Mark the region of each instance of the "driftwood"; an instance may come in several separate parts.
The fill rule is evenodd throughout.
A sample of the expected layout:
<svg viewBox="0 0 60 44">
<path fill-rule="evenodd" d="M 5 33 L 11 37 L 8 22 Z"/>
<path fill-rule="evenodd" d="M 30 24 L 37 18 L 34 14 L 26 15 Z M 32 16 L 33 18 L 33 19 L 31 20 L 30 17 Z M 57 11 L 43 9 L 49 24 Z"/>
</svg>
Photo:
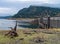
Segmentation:
<svg viewBox="0 0 60 44">
<path fill-rule="evenodd" d="M 6 32 L 5 36 L 10 36 L 11 38 L 19 36 L 18 35 L 16 31 L 17 29 L 17 22 L 16 20 L 16 24 L 14 28 L 10 27 L 11 29 L 7 34 Z"/>
</svg>

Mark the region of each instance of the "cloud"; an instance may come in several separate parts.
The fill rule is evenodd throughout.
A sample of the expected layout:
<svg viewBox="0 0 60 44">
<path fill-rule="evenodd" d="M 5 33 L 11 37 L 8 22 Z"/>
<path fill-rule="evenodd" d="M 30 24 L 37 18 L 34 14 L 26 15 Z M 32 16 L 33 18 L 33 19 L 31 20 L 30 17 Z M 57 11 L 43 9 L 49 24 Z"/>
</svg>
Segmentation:
<svg viewBox="0 0 60 44">
<path fill-rule="evenodd" d="M 17 10 L 13 8 L 4 8 L 0 7 L 0 14 L 13 14 L 17 12 Z"/>
<path fill-rule="evenodd" d="M 50 0 L 1 0 L 0 2 L 0 6 L 4 7 L 8 7 L 19 8 L 27 7 L 31 5 L 39 5 L 47 3 L 48 4 L 60 4 L 60 1 L 58 0 L 52 0 L 54 1 Z"/>
<path fill-rule="evenodd" d="M 3 0 L 6 2 L 15 2 L 26 1 L 31 1 L 29 0 Z"/>
<path fill-rule="evenodd" d="M 60 3 L 60 0 L 0 0 L 0 15 L 2 13 L 2 14 L 14 14 L 17 13 L 17 11 L 19 11 L 21 9 L 26 7 L 29 7 L 30 5 L 38 5 L 41 6 L 41 5 L 45 5 L 45 4 L 47 5 L 47 4 L 51 4 L 52 7 L 54 6 L 54 7 L 58 5 L 59 6 Z M 49 5 L 49 6 L 51 6 Z M 53 5 L 53 6 L 52 5 Z M 54 5 L 55 5 L 55 6 Z"/>
<path fill-rule="evenodd" d="M 42 2 L 48 2 L 50 0 L 5 0 L 3 1 L 10 2 L 26 2 L 24 1 L 33 2 L 37 2 L 35 1 L 39 2 L 37 1 Z"/>
<path fill-rule="evenodd" d="M 60 1 L 58 0 L 52 0 L 54 1 L 50 0 L 5 0 L 3 1 L 10 2 L 36 2 L 47 3 L 53 4 L 60 3 Z"/>
</svg>

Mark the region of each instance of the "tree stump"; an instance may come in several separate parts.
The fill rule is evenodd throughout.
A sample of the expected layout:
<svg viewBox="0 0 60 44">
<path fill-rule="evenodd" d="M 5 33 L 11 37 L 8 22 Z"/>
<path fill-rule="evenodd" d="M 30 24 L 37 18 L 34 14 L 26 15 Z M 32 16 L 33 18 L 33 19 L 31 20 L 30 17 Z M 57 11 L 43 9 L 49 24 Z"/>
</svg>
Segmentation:
<svg viewBox="0 0 60 44">
<path fill-rule="evenodd" d="M 16 31 L 17 29 L 17 22 L 16 20 L 16 24 L 14 28 L 10 27 L 11 29 L 7 34 L 6 32 L 5 36 L 8 36 L 12 38 L 15 37 L 19 36 L 18 35 Z"/>
</svg>

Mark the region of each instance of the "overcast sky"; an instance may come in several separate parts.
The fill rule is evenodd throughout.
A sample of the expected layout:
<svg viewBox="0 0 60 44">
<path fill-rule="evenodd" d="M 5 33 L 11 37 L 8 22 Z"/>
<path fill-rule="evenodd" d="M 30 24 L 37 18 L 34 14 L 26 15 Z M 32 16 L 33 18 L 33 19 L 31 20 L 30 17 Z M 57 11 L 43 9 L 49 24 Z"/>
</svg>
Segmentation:
<svg viewBox="0 0 60 44">
<path fill-rule="evenodd" d="M 48 4 L 52 4 L 58 6 L 56 5 L 60 6 L 60 0 L 0 0 L 0 16 L 12 15 L 16 14 L 19 10 L 23 8 L 28 7 L 31 5 L 37 5 Z"/>
</svg>

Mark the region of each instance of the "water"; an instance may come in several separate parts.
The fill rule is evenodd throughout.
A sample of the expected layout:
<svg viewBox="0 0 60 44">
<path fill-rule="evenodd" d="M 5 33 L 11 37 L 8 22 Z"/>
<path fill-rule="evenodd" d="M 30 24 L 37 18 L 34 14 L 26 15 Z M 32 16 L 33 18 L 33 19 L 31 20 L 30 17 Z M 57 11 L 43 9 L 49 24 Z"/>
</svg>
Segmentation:
<svg viewBox="0 0 60 44">
<path fill-rule="evenodd" d="M 13 27 L 13 29 L 16 23 L 16 20 L 10 20 L 4 19 L 0 19 L 0 30 L 9 30 L 11 29 L 8 27 Z M 18 25 L 18 28 L 22 28 L 24 27 L 19 27 Z M 18 23 L 21 24 L 23 23 Z"/>
</svg>

